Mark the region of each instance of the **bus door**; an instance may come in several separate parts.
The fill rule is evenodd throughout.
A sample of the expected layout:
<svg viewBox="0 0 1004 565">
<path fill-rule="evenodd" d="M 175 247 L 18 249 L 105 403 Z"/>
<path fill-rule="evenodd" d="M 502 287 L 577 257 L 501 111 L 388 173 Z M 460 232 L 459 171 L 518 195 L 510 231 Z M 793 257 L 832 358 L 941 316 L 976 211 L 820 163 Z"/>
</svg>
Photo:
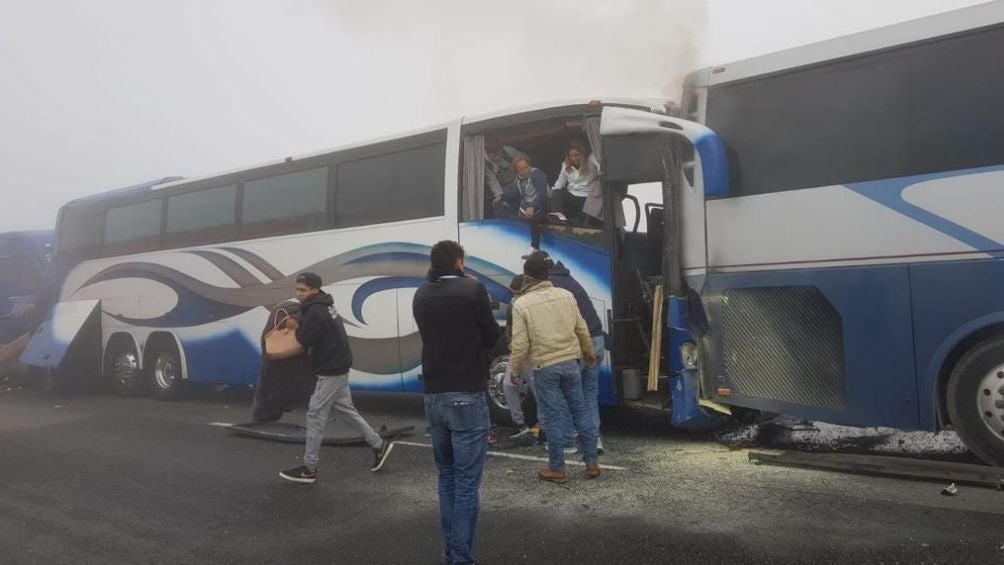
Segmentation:
<svg viewBox="0 0 1004 565">
<path fill-rule="evenodd" d="M 610 239 L 613 292 L 613 306 L 610 313 L 614 373 L 626 402 L 670 409 L 669 377 L 684 368 L 677 349 L 691 340 L 692 316 L 688 316 L 688 295 L 702 286 L 707 264 L 704 228 L 704 198 L 724 194 L 728 182 L 723 145 L 705 126 L 663 115 L 634 109 L 608 107 L 603 110 L 601 125 L 604 181 L 604 208 L 615 213 L 604 214 L 606 235 Z M 647 380 L 650 367 L 658 377 L 653 384 Z"/>
</svg>

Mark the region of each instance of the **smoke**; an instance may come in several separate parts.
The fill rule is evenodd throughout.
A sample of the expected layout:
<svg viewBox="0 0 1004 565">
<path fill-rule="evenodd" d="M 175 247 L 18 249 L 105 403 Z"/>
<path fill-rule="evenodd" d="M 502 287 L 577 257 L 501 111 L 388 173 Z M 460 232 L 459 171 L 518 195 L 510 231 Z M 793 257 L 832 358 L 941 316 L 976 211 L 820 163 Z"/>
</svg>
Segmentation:
<svg viewBox="0 0 1004 565">
<path fill-rule="evenodd" d="M 698 46 L 705 33 L 706 9 L 704 0 L 642 0 L 474 2 L 457 0 L 420 3 L 397 0 L 377 4 L 339 3 L 329 5 L 337 28 L 366 56 L 350 71 L 367 79 L 356 84 L 365 97 L 376 98 L 400 108 L 413 107 L 424 115 L 449 116 L 466 115 L 550 100 L 616 96 L 679 99 L 682 80 L 697 64 Z M 366 69 L 382 69 L 377 73 L 367 73 Z"/>
</svg>

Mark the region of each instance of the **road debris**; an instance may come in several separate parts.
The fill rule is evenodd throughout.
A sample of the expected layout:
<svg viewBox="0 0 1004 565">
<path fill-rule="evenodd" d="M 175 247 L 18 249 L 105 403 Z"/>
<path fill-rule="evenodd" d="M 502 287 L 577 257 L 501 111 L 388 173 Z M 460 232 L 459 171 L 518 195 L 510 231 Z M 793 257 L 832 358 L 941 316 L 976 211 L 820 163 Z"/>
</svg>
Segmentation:
<svg viewBox="0 0 1004 565">
<path fill-rule="evenodd" d="M 749 461 L 756 464 L 816 468 L 837 471 L 884 476 L 894 476 L 942 481 L 998 488 L 1004 476 L 1004 469 L 991 466 L 887 456 L 831 453 L 810 453 L 768 450 L 750 450 L 748 454 Z"/>
</svg>

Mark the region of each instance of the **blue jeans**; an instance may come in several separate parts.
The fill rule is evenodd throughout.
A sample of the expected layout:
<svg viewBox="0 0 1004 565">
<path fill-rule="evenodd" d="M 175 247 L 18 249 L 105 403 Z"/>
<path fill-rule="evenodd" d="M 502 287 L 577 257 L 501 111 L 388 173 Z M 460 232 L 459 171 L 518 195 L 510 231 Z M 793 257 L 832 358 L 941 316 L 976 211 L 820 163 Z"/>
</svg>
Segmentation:
<svg viewBox="0 0 1004 565">
<path fill-rule="evenodd" d="M 596 355 L 597 363 L 595 367 L 591 368 L 584 363 L 580 365 L 582 376 L 582 391 L 585 404 L 590 413 L 591 423 L 595 435 L 598 439 L 600 435 L 600 423 L 598 397 L 598 378 L 605 355 L 605 341 L 604 336 L 592 336 L 592 344 Z"/>
<path fill-rule="evenodd" d="M 583 398 L 581 374 L 578 361 L 570 360 L 537 369 L 534 376 L 538 403 L 544 414 L 548 438 L 560 438 L 569 436 L 574 430 L 578 430 L 580 435 L 580 447 L 584 462 L 594 464 L 597 460 L 597 438 L 591 423 L 591 416 Z M 562 442 L 548 441 L 549 468 L 553 471 L 562 471 L 564 467 L 564 455 Z"/>
<path fill-rule="evenodd" d="M 449 393 L 427 394 L 424 399 L 426 415 L 433 447 L 435 461 L 439 470 L 438 487 L 442 531 L 444 538 L 444 554 L 448 563 L 459 564 L 474 563 L 473 547 L 479 509 L 479 492 L 487 450 L 487 438 L 490 427 L 489 412 L 484 392 L 455 392 Z"/>
</svg>

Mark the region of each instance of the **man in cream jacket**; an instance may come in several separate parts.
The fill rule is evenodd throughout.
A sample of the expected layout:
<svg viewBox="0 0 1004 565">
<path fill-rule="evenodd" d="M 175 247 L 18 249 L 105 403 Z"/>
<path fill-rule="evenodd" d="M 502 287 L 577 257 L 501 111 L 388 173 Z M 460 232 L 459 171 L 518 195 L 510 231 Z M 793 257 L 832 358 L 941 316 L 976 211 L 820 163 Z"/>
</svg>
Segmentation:
<svg viewBox="0 0 1004 565">
<path fill-rule="evenodd" d="M 561 438 L 571 435 L 572 431 L 578 431 L 582 456 L 586 466 L 586 478 L 596 478 L 601 474 L 597 460 L 596 435 L 594 427 L 590 425 L 590 414 L 583 397 L 579 360 L 583 358 L 590 367 L 597 363 L 587 325 L 579 312 L 574 296 L 568 291 L 555 287 L 548 280 L 550 267 L 545 259 L 534 253 L 524 264 L 524 293 L 513 305 L 513 323 L 510 361 L 513 375 L 521 375 L 525 364 L 532 358 L 537 401 L 547 423 L 549 438 Z M 560 483 L 567 482 L 563 446 L 560 441 L 549 441 L 548 446 L 549 467 L 538 471 L 538 479 Z"/>
</svg>

